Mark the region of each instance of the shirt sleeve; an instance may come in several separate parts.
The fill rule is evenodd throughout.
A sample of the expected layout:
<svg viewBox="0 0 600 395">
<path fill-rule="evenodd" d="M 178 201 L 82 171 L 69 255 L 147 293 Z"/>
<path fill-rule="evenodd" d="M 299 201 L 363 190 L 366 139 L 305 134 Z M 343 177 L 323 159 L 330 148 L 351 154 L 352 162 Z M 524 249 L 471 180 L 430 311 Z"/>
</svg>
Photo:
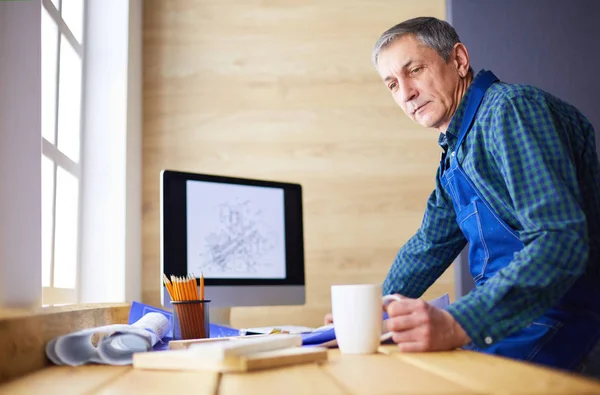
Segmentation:
<svg viewBox="0 0 600 395">
<path fill-rule="evenodd" d="M 456 221 L 456 217 L 451 199 L 440 185 L 439 168 L 436 180 L 436 188 L 429 197 L 421 225 L 415 235 L 411 237 L 398 253 L 385 279 L 383 286 L 383 294 L 390 294 L 397 293 L 410 298 L 419 298 L 426 290 L 446 269 L 466 244 L 466 241 Z"/>
<path fill-rule="evenodd" d="M 568 131 L 557 120 L 544 96 L 528 96 L 522 94 L 506 99 L 500 104 L 492 117 L 490 132 L 491 144 L 486 144 L 510 194 L 512 205 L 522 229 L 519 233 L 525 248 L 515 254 L 511 263 L 499 271 L 483 285 L 478 287 L 448 307 L 449 311 L 477 346 L 486 347 L 499 341 L 508 335 L 527 326 L 548 308 L 554 306 L 585 270 L 589 251 L 586 219 L 583 211 L 574 155 L 570 150 Z"/>
</svg>

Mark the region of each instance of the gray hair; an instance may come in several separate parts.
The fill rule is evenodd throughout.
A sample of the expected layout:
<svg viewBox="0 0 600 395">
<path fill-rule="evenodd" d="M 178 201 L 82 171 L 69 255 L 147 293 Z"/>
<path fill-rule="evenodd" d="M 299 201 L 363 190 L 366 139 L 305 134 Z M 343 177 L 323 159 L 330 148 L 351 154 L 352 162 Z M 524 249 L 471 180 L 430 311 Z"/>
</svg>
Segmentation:
<svg viewBox="0 0 600 395">
<path fill-rule="evenodd" d="M 394 41 L 404 35 L 408 34 L 412 34 L 425 45 L 433 49 L 447 62 L 449 61 L 451 52 L 455 44 L 461 42 L 456 31 L 448 22 L 432 17 L 417 17 L 400 23 L 390 28 L 383 33 L 377 41 L 372 52 L 372 62 L 376 68 L 380 52 L 386 49 Z"/>
</svg>

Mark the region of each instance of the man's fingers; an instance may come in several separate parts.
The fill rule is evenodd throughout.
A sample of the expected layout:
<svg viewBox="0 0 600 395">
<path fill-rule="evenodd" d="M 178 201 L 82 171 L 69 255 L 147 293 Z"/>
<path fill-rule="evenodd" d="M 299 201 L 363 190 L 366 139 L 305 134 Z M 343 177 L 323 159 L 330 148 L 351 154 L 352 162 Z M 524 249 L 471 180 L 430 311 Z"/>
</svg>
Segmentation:
<svg viewBox="0 0 600 395">
<path fill-rule="evenodd" d="M 329 313 L 325 315 L 324 322 L 325 325 L 328 325 L 333 323 L 333 318 L 332 313 Z"/>
<path fill-rule="evenodd" d="M 406 343 L 402 343 L 398 344 L 398 348 L 400 352 L 423 352 L 427 351 L 426 348 L 423 343 L 417 342 L 410 342 Z"/>
<path fill-rule="evenodd" d="M 423 338 L 421 331 L 417 328 L 412 329 L 399 331 L 393 333 L 392 340 L 397 344 L 417 342 L 422 342 Z"/>
<path fill-rule="evenodd" d="M 400 301 L 394 301 L 388 304 L 386 310 L 390 317 L 394 316 L 398 316 L 411 314 L 417 312 L 426 312 L 427 307 L 427 303 L 421 300 L 415 299 L 404 299 Z"/>
<path fill-rule="evenodd" d="M 403 315 L 391 317 L 384 321 L 384 326 L 387 331 L 392 331 L 396 332 L 410 330 L 421 324 L 423 320 L 419 315 L 415 314 L 410 314 L 408 315 Z"/>
<path fill-rule="evenodd" d="M 392 301 L 387 305 L 386 309 L 385 309 L 390 317 L 395 316 L 399 316 L 409 314 L 413 313 L 410 304 L 405 302 L 406 301 Z"/>
</svg>

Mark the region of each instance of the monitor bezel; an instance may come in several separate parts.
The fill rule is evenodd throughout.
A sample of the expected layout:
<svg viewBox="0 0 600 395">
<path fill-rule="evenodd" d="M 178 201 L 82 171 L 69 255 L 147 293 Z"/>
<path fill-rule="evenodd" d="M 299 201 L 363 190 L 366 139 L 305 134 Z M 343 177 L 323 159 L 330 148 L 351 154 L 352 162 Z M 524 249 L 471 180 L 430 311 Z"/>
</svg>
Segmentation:
<svg viewBox="0 0 600 395">
<path fill-rule="evenodd" d="M 284 189 L 284 216 L 285 238 L 286 278 L 281 279 L 242 279 L 205 277 L 205 286 L 246 286 L 258 285 L 262 286 L 275 285 L 305 285 L 305 274 L 303 220 L 302 189 L 300 184 L 280 181 L 262 180 L 211 174 L 185 172 L 165 169 L 161 171 L 161 201 L 160 206 L 161 216 L 161 270 L 166 275 L 184 276 L 188 275 L 187 262 L 186 181 L 201 181 L 249 186 L 255 186 L 277 188 Z M 198 277 L 200 273 L 193 273 Z"/>
</svg>

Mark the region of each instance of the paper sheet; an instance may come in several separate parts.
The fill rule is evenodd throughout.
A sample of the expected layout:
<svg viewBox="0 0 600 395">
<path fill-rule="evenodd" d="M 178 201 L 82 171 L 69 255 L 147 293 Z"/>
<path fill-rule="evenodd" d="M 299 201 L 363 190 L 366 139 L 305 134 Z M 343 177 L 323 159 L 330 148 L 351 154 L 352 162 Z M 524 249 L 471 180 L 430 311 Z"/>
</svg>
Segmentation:
<svg viewBox="0 0 600 395">
<path fill-rule="evenodd" d="M 251 334 L 269 334 L 275 331 L 279 331 L 282 333 L 296 334 L 309 333 L 313 332 L 316 329 L 311 327 L 292 325 L 277 325 L 275 326 L 262 327 L 244 328 L 239 330 L 239 335 L 243 336 Z"/>
<path fill-rule="evenodd" d="M 159 313 L 152 312 L 146 314 L 136 322 L 130 325 L 110 325 L 86 329 L 52 339 L 46 346 L 46 355 L 54 364 L 75 366 L 90 363 L 96 363 L 114 365 L 127 365 L 132 363 L 132 357 L 135 352 L 141 352 L 150 351 L 170 330 L 170 322 L 165 316 Z M 91 340 L 94 335 L 102 335 L 96 347 Z"/>
</svg>

